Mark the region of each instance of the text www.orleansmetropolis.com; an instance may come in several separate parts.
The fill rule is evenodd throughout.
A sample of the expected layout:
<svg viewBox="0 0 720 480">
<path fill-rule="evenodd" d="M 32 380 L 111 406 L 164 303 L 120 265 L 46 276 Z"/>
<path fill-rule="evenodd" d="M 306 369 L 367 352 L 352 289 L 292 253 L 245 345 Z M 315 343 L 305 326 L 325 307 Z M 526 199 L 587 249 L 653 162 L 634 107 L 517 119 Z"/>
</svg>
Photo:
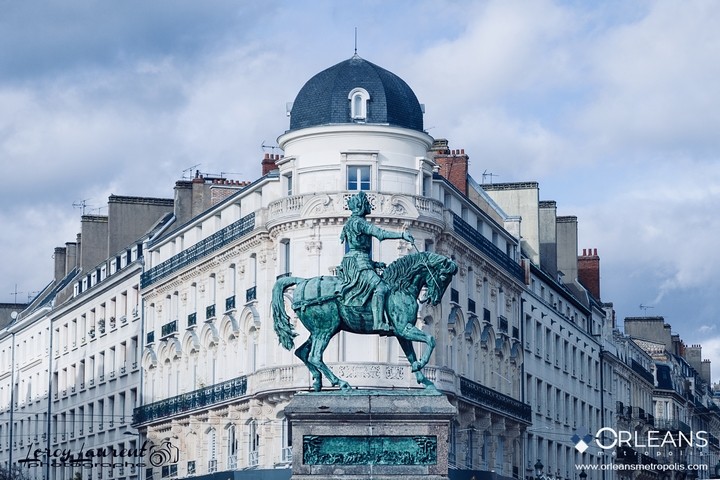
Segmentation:
<svg viewBox="0 0 720 480">
<path fill-rule="evenodd" d="M 706 464 L 690 464 L 686 465 L 681 463 L 653 464 L 619 464 L 609 463 L 607 464 L 576 464 L 575 469 L 579 471 L 583 469 L 587 471 L 652 471 L 656 472 L 679 471 L 708 471 L 710 467 Z"/>
</svg>

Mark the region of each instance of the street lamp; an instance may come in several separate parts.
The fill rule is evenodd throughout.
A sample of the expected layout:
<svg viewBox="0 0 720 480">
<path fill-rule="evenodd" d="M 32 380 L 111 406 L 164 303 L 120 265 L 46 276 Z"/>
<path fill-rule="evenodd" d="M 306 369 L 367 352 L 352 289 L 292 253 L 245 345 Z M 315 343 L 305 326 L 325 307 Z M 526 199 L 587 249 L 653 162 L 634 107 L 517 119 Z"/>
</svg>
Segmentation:
<svg viewBox="0 0 720 480">
<path fill-rule="evenodd" d="M 534 466 L 536 478 L 539 480 L 543 478 L 543 470 L 544 466 L 540 460 L 541 459 L 538 459 Z"/>
<path fill-rule="evenodd" d="M 720 459 L 719 459 L 717 464 L 716 465 L 714 471 L 715 469 L 715 476 L 716 478 L 720 478 Z"/>
<path fill-rule="evenodd" d="M 579 473 L 580 480 L 586 480 L 588 475 L 587 474 L 584 468 L 581 471 L 580 475 Z"/>
</svg>

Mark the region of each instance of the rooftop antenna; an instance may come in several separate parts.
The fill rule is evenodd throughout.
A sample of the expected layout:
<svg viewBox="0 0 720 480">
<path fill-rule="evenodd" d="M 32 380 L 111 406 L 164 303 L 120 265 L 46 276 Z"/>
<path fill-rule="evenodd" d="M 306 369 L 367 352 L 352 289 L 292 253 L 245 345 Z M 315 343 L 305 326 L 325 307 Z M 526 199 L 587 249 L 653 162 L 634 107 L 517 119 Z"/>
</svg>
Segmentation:
<svg viewBox="0 0 720 480">
<path fill-rule="evenodd" d="M 89 199 L 84 199 L 78 202 L 75 202 L 71 205 L 75 208 L 77 208 L 81 209 L 82 215 L 85 215 L 86 207 L 87 207 L 87 203 Z"/>
<path fill-rule="evenodd" d="M 197 164 L 182 170 L 182 179 L 189 179 L 193 177 L 193 170 L 194 170 L 202 164 Z"/>
<path fill-rule="evenodd" d="M 493 177 L 496 176 L 500 176 L 490 172 L 490 173 L 487 172 L 487 168 L 482 174 L 482 183 L 485 184 L 485 181 L 486 177 L 490 177 L 490 183 L 492 186 L 493 182 Z"/>
<path fill-rule="evenodd" d="M 270 149 L 271 153 L 275 154 L 274 153 L 275 149 L 280 147 L 273 145 L 266 145 L 264 140 L 261 145 L 261 149 L 262 147 L 263 151 L 267 151 L 267 149 Z"/>
<path fill-rule="evenodd" d="M 655 306 L 650 306 L 642 304 L 640 304 L 639 307 L 643 312 L 645 314 L 646 314 L 648 309 L 653 309 L 654 307 Z"/>
<path fill-rule="evenodd" d="M 17 290 L 17 284 L 15 284 L 15 287 L 13 292 L 10 292 L 10 294 L 14 296 L 14 303 L 17 304 L 17 298 L 18 294 L 23 293 L 23 292 Z"/>
</svg>

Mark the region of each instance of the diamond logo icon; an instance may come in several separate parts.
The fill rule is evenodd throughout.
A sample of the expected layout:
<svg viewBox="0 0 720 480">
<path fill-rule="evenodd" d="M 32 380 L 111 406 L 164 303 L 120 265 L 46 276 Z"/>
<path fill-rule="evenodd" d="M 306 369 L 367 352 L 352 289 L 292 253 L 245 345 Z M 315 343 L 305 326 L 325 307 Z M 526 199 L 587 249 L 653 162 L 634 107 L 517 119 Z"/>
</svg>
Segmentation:
<svg viewBox="0 0 720 480">
<path fill-rule="evenodd" d="M 583 453 L 589 448 L 589 444 L 593 438 L 593 436 L 589 434 L 585 427 L 581 427 L 580 429 L 576 430 L 574 435 L 570 439 L 575 443 L 575 447 L 578 452 Z"/>
</svg>

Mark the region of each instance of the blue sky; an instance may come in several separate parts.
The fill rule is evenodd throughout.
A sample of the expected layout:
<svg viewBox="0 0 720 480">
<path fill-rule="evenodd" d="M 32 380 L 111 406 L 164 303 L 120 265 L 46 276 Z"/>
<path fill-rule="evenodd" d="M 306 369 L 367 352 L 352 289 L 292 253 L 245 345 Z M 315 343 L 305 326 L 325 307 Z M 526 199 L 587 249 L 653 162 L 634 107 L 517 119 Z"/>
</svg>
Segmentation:
<svg viewBox="0 0 720 480">
<path fill-rule="evenodd" d="M 404 77 L 426 107 L 425 125 L 430 134 L 470 153 L 472 174 L 479 182 L 483 171 L 493 172 L 495 182 L 539 181 L 543 200 L 557 200 L 559 214 L 579 216 L 580 248 L 597 248 L 601 258 L 602 300 L 614 302 L 618 317 L 662 314 L 687 343 L 703 343 L 705 356 L 714 360 L 714 378 L 720 378 L 719 259 L 714 249 L 720 234 L 720 134 L 720 3 L 709 1 L 556 2 L 472 1 L 258 2 L 210 1 L 102 2 L 73 0 L 64 2 L 3 2 L 0 18 L 0 152 L 5 187 L 0 192 L 0 262 L 2 266 L 0 302 L 10 302 L 16 284 L 22 301 L 52 279 L 52 249 L 76 238 L 81 212 L 72 205 L 86 199 L 89 213 L 102 213 L 109 194 L 171 197 L 173 184 L 192 165 L 207 173 L 232 172 L 231 177 L 251 180 L 260 175 L 261 144 L 271 144 L 289 126 L 284 107 L 312 75 L 351 56 L 357 26 L 359 55 Z"/>
</svg>

